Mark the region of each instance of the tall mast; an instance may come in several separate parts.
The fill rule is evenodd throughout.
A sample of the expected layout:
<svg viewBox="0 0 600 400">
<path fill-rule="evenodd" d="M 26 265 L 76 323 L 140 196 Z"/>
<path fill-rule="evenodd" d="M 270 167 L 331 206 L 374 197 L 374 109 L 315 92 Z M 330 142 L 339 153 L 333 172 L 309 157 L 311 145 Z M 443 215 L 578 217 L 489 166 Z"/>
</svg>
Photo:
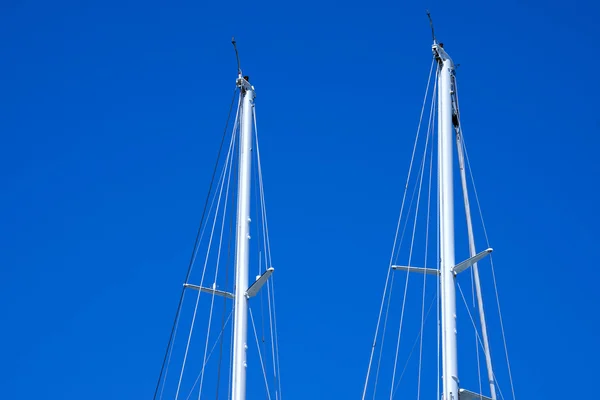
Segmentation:
<svg viewBox="0 0 600 400">
<path fill-rule="evenodd" d="M 233 356 L 232 391 L 232 400 L 246 400 L 246 372 L 248 313 L 248 279 L 250 224 L 251 159 L 252 143 L 253 110 L 255 94 L 254 88 L 249 82 L 247 77 L 243 77 L 240 70 L 236 83 L 241 92 L 241 117 L 239 157 L 238 192 L 236 227 L 235 280 L 235 304 Z"/>
<path fill-rule="evenodd" d="M 439 63 L 438 112 L 438 197 L 440 224 L 440 271 L 442 326 L 443 384 L 443 400 L 458 400 L 459 396 L 458 368 L 457 363 L 456 312 L 455 265 L 454 220 L 453 187 L 453 139 L 452 116 L 452 76 L 454 72 L 454 64 L 441 45 L 435 41 L 432 47 L 434 55 Z"/>
</svg>

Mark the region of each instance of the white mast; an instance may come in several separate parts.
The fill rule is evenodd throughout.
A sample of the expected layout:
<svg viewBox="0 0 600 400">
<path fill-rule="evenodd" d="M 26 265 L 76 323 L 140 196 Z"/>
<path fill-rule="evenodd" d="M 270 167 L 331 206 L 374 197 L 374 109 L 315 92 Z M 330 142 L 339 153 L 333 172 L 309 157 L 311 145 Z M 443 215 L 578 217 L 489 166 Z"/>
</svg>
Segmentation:
<svg viewBox="0 0 600 400">
<path fill-rule="evenodd" d="M 238 76 L 235 84 L 240 91 L 238 107 L 238 115 L 234 126 L 239 126 L 239 153 L 235 251 L 235 276 L 234 293 L 218 290 L 215 282 L 209 287 L 200 286 L 188 283 L 189 273 L 184 284 L 184 289 L 190 289 L 234 300 L 234 306 L 232 355 L 230 395 L 233 400 L 246 400 L 246 388 L 247 350 L 249 299 L 257 295 L 274 271 L 273 267 L 267 266 L 251 285 L 248 284 L 249 268 L 250 212 L 251 178 L 253 133 L 255 125 L 255 116 L 254 109 L 255 89 L 249 82 L 249 78 L 242 75 L 235 39 L 231 38 L 235 50 L 238 66 Z M 175 398 L 177 400 L 180 389 L 196 314 L 194 313 L 179 381 Z M 172 332 L 164 362 L 169 356 L 172 346 L 173 333 Z M 181 308 L 181 300 L 174 325 L 175 330 Z M 163 372 L 162 369 L 155 393 L 155 399 Z M 200 379 L 200 397 L 202 393 L 202 379 Z M 224 172 L 229 168 L 226 164 Z M 220 184 L 225 185 L 224 179 Z M 208 346 L 208 337 L 205 345 Z M 204 367 L 201 373 L 203 378 Z M 236 128 L 232 135 L 236 134 Z M 218 213 L 217 207 L 215 219 Z M 196 306 L 198 306 L 198 296 Z"/>
<path fill-rule="evenodd" d="M 441 289 L 443 380 L 443 400 L 475 399 L 496 400 L 495 385 L 478 271 L 477 262 L 492 252 L 491 247 L 476 255 L 464 167 L 464 156 L 462 151 L 458 115 L 458 104 L 452 102 L 456 94 L 453 62 L 443 48 L 443 45 L 434 40 L 433 49 L 434 55 L 439 64 L 438 109 L 438 171 L 440 230 L 440 281 Z M 456 311 L 456 297 L 455 276 L 469 267 L 473 267 L 474 276 L 482 328 L 485 355 L 491 394 L 491 398 L 459 388 L 457 350 Z M 470 258 L 456 265 L 455 264 L 453 184 L 453 124 L 456 128 L 459 162 L 464 196 L 469 242 Z M 457 118 L 453 122 L 453 114 Z"/>
<path fill-rule="evenodd" d="M 255 95 L 254 88 L 240 72 L 236 83 L 241 91 L 241 116 L 239 160 L 237 218 L 236 223 L 235 284 L 235 304 L 233 356 L 232 391 L 233 400 L 246 400 L 246 362 L 248 315 L 248 295 L 246 289 L 248 285 L 249 248 L 250 232 L 250 210 L 252 133 L 254 99 Z"/>
<path fill-rule="evenodd" d="M 438 109 L 438 198 L 440 222 L 440 272 L 442 324 L 443 372 L 443 400 L 459 400 L 459 389 L 457 359 L 456 319 L 455 260 L 453 186 L 453 139 L 452 116 L 452 76 L 454 72 L 453 62 L 444 50 L 441 44 L 434 42 L 432 49 L 439 64 Z"/>
<path fill-rule="evenodd" d="M 442 377 L 443 385 L 442 400 L 496 400 L 493 374 L 478 272 L 476 268 L 478 262 L 493 251 L 490 247 L 476 255 L 469 206 L 467 196 L 463 154 L 460 145 L 460 129 L 458 125 L 458 104 L 454 107 L 455 92 L 454 63 L 443 48 L 443 44 L 437 42 L 433 33 L 433 25 L 430 18 L 434 40 L 432 48 L 434 56 L 439 65 L 437 70 L 438 78 L 437 108 L 438 116 L 438 183 L 439 239 L 440 255 L 439 268 L 426 268 L 409 266 L 391 265 L 391 269 L 418 273 L 439 275 L 440 283 L 442 364 Z M 456 309 L 456 275 L 472 266 L 474 267 L 475 280 L 484 340 L 484 349 L 492 398 L 459 388 L 457 350 Z M 459 159 L 463 184 L 469 239 L 470 258 L 455 265 L 453 169 L 453 124 L 457 129 L 457 142 L 459 146 Z"/>
</svg>

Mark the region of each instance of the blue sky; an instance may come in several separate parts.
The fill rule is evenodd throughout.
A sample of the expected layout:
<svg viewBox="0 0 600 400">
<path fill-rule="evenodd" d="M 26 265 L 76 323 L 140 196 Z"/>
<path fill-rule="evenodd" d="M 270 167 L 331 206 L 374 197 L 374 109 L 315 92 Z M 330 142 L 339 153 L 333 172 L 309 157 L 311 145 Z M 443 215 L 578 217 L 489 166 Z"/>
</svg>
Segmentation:
<svg viewBox="0 0 600 400">
<path fill-rule="evenodd" d="M 438 36 L 459 67 L 462 121 L 491 239 L 518 398 L 554 398 L 587 396 L 595 390 L 599 293 L 593 255 L 598 237 L 598 114 L 597 43 L 599 6 L 592 2 L 498 2 L 483 4 L 460 2 L 307 2 L 291 5 L 284 2 L 180 2 L 132 1 L 44 2 L 4 0 L 0 17 L 0 104 L 1 252 L 0 309 L 2 317 L 0 382 L 3 398 L 30 399 L 46 396 L 59 399 L 151 398 L 201 211 L 235 80 L 235 60 L 229 39 L 236 35 L 244 68 L 257 88 L 257 108 L 273 256 L 276 261 L 283 384 L 287 399 L 356 398 L 360 396 L 403 187 L 431 57 L 431 37 L 424 9 L 431 9 Z"/>
</svg>

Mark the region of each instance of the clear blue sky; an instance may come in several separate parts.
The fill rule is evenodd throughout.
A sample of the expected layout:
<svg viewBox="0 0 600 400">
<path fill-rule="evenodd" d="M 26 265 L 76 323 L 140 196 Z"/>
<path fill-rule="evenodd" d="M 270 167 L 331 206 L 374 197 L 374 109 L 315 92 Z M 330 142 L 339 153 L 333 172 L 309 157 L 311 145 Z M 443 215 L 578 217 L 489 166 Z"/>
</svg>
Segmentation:
<svg viewBox="0 0 600 400">
<path fill-rule="evenodd" d="M 598 239 L 599 115 L 597 67 L 600 6 L 590 1 L 504 1 L 484 4 L 442 1 L 337 3 L 310 0 L 300 3 L 273 2 L 39 1 L 4 0 L 0 8 L 0 180 L 0 247 L 2 277 L 0 281 L 0 397 L 8 399 L 151 399 L 227 111 L 236 73 L 230 37 L 237 37 L 245 71 L 255 84 L 268 209 L 279 293 L 278 306 L 285 399 L 352 399 L 360 396 L 415 128 L 431 57 L 431 37 L 424 9 L 432 10 L 438 35 L 458 65 L 462 116 L 489 233 L 492 241 L 518 399 L 594 396 L 598 357 L 598 271 L 594 257 Z M 306 293 L 298 290 L 317 270 L 320 277 Z"/>
</svg>

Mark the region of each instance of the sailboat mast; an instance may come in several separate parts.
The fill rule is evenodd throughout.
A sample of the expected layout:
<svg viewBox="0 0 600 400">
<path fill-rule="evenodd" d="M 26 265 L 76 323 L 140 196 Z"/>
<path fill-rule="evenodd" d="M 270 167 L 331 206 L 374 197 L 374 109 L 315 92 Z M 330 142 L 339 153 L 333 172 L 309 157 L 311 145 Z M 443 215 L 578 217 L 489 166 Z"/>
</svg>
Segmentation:
<svg viewBox="0 0 600 400">
<path fill-rule="evenodd" d="M 456 318 L 456 296 L 454 268 L 455 264 L 454 215 L 453 192 L 453 139 L 452 116 L 452 75 L 454 71 L 453 62 L 443 49 L 443 45 L 434 42 L 432 49 L 439 64 L 438 72 L 439 76 L 438 95 L 438 196 L 440 223 L 440 271 L 442 326 L 443 381 L 443 400 L 458 400 L 459 392 L 457 357 Z"/>
<path fill-rule="evenodd" d="M 241 119 L 240 134 L 237 213 L 236 222 L 235 282 L 234 330 L 232 388 L 232 400 L 246 400 L 246 372 L 248 313 L 248 298 L 246 290 L 248 286 L 248 278 L 250 227 L 251 163 L 252 141 L 253 111 L 255 94 L 254 88 L 248 81 L 247 77 L 242 77 L 241 72 L 236 83 L 241 91 Z"/>
</svg>

